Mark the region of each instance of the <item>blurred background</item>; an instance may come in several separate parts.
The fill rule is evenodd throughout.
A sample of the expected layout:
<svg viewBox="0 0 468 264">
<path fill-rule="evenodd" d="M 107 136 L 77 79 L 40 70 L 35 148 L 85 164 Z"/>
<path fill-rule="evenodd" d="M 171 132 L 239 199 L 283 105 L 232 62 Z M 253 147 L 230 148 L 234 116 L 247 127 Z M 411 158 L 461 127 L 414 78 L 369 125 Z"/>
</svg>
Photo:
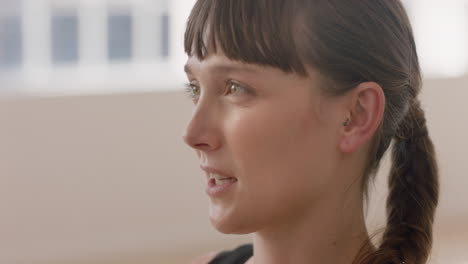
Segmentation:
<svg viewBox="0 0 468 264">
<path fill-rule="evenodd" d="M 0 0 L 0 264 L 102 263 L 187 263 L 195 256 L 214 250 L 230 249 L 250 240 L 250 236 L 224 235 L 217 233 L 209 224 L 204 182 L 195 154 L 181 140 L 182 131 L 191 114 L 193 104 L 182 93 L 185 77 L 182 69 L 186 59 L 182 46 L 185 22 L 195 0 Z M 468 0 L 406 0 L 406 5 L 412 20 L 424 75 L 424 86 L 421 99 L 438 156 L 441 178 L 441 199 L 435 225 L 435 243 L 430 263 L 468 264 L 468 176 L 468 143 L 463 139 L 468 129 L 468 109 L 465 102 L 468 95 Z M 370 232 L 383 227 L 387 175 L 391 163 L 386 155 L 376 182 L 373 186 L 367 219 Z"/>
</svg>

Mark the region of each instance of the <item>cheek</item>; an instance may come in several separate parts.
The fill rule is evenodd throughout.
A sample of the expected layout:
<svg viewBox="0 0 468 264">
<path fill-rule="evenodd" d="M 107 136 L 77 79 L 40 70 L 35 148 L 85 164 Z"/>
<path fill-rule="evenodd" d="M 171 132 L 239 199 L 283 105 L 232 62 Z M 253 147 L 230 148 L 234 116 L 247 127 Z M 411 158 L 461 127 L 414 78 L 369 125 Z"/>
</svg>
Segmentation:
<svg viewBox="0 0 468 264">
<path fill-rule="evenodd" d="M 311 199 L 314 195 L 326 182 L 328 168 L 326 151 L 328 143 L 323 138 L 326 132 L 316 120 L 310 110 L 300 106 L 293 108 L 289 104 L 289 108 L 273 107 L 266 106 L 239 112 L 230 121 L 226 130 L 228 144 L 235 163 L 238 167 L 241 179 L 242 195 L 246 200 L 255 201 L 257 206 L 269 211 L 268 206 L 274 205 L 278 208 L 278 202 L 283 201 L 290 203 L 294 203 Z"/>
</svg>

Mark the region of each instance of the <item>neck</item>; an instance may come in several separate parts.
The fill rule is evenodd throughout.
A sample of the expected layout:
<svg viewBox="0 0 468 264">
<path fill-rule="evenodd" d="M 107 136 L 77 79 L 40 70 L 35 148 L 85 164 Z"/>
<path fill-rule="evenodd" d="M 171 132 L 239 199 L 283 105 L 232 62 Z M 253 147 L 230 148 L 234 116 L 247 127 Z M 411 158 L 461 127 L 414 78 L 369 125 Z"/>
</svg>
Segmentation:
<svg viewBox="0 0 468 264">
<path fill-rule="evenodd" d="M 362 205 L 360 197 L 351 198 L 344 195 L 334 200 L 331 196 L 324 198 L 311 208 L 300 215 L 291 216 L 285 223 L 277 223 L 256 232 L 253 237 L 254 257 L 247 263 L 266 264 L 294 263 L 299 264 L 351 264 L 364 243 L 369 239 L 366 229 Z"/>
</svg>

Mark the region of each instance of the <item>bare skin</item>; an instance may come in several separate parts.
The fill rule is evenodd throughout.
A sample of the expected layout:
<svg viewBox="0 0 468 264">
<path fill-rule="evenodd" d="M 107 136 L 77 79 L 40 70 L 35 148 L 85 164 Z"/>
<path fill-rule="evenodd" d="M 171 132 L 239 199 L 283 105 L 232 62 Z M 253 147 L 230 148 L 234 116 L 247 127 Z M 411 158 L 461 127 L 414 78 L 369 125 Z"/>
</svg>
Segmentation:
<svg viewBox="0 0 468 264">
<path fill-rule="evenodd" d="M 381 122 L 385 105 L 385 99 L 381 86 L 372 82 L 362 83 L 345 96 L 331 98 L 320 93 L 320 75 L 308 67 L 309 76 L 305 78 L 293 73 L 285 73 L 275 68 L 246 64 L 230 60 L 220 52 L 201 61 L 194 57 L 189 58 L 186 69 L 188 78 L 195 91 L 193 116 L 183 133 L 184 142 L 194 149 L 201 164 L 221 170 L 237 178 L 237 182 L 220 197 L 209 199 L 209 220 L 219 232 L 227 234 L 253 234 L 254 255 L 247 263 L 263 264 L 296 263 L 347 264 L 351 263 L 363 242 L 369 238 L 365 226 L 360 179 L 365 163 L 370 140 Z M 200 263 L 207 263 L 214 257 L 213 253 Z M 351 120 L 345 128 L 342 124 L 348 116 Z"/>
</svg>

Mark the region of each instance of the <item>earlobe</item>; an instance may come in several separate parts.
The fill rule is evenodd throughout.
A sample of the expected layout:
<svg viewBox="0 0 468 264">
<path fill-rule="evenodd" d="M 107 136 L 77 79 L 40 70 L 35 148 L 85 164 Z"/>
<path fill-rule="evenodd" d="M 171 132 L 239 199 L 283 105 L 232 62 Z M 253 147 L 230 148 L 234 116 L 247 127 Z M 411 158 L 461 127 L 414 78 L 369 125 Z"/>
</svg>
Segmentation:
<svg viewBox="0 0 468 264">
<path fill-rule="evenodd" d="M 351 117 L 343 122 L 343 135 L 339 146 L 341 151 L 347 153 L 353 152 L 370 140 L 379 126 L 382 120 L 385 107 L 385 98 L 382 87 L 374 82 L 365 82 L 356 87 L 350 96 L 351 104 Z"/>
</svg>

